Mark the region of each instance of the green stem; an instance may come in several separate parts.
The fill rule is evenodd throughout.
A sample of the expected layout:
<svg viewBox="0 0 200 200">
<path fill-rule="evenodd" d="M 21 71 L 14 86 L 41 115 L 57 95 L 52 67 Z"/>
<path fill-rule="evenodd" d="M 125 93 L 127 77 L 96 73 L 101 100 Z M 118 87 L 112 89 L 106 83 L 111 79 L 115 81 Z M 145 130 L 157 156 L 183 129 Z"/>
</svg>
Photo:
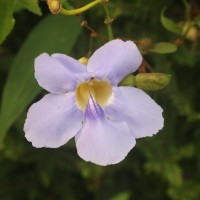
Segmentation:
<svg viewBox="0 0 200 200">
<path fill-rule="evenodd" d="M 96 0 L 80 8 L 71 10 L 67 10 L 63 8 L 61 8 L 60 13 L 67 15 L 74 15 L 79 14 L 89 9 L 98 4 L 103 2 L 103 0 Z"/>
<path fill-rule="evenodd" d="M 187 2 L 187 0 L 182 0 L 183 3 L 185 7 L 185 13 L 186 21 L 190 21 L 191 19 L 191 7 L 190 3 Z"/>
<path fill-rule="evenodd" d="M 114 39 L 112 28 L 111 24 L 113 20 L 110 16 L 107 3 L 102 4 L 104 5 L 104 9 L 106 13 L 106 16 L 105 23 L 107 27 L 109 39 L 109 41 Z"/>
</svg>

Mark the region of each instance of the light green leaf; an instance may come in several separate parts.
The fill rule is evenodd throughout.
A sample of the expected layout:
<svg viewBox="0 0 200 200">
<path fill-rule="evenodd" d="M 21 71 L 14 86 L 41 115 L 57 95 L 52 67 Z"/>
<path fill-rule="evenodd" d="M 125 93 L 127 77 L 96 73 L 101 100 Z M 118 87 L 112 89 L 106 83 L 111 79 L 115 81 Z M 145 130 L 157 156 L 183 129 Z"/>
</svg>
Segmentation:
<svg viewBox="0 0 200 200">
<path fill-rule="evenodd" d="M 14 1 L 15 0 L 0 0 L 0 44 L 4 41 L 11 31 L 13 29 L 15 22 L 13 18 Z"/>
<path fill-rule="evenodd" d="M 128 200 L 130 197 L 130 193 L 128 192 L 122 192 L 109 199 L 110 200 Z"/>
<path fill-rule="evenodd" d="M 17 0 L 16 3 L 15 8 L 16 6 L 16 10 L 25 9 L 29 10 L 31 12 L 40 16 L 42 15 L 41 10 L 39 6 L 39 0 Z"/>
<path fill-rule="evenodd" d="M 174 22 L 170 19 L 164 16 L 165 10 L 166 12 L 166 7 L 162 10 L 161 15 L 161 22 L 165 29 L 166 29 L 171 32 L 176 34 L 181 35 L 182 31 L 180 27 Z"/>
<path fill-rule="evenodd" d="M 0 144 L 1 144 L 9 127 L 14 123 L 17 118 L 25 109 L 31 102 L 39 93 L 41 89 L 34 78 L 34 67 L 33 65 L 35 57 L 44 52 L 53 53 L 69 53 L 76 41 L 81 29 L 78 20 L 72 17 L 68 17 L 61 15 L 54 16 L 52 15 L 45 18 L 32 32 L 29 36 L 20 50 L 14 61 L 9 74 L 7 80 L 4 90 L 0 116 Z"/>
<path fill-rule="evenodd" d="M 177 46 L 175 44 L 166 42 L 162 42 L 155 44 L 153 48 L 150 49 L 151 52 L 162 54 L 172 53 L 176 51 L 177 51 Z"/>
</svg>

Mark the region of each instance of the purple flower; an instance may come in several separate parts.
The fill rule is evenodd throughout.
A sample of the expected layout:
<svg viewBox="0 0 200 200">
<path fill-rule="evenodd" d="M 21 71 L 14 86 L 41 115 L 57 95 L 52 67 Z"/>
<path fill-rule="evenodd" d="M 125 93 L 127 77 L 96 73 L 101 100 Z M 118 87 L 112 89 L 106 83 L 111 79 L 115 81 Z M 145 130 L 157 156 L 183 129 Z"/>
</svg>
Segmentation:
<svg viewBox="0 0 200 200">
<path fill-rule="evenodd" d="M 137 70 L 142 61 L 142 57 L 135 44 L 131 41 L 124 42 L 121 40 L 114 40 L 107 43 L 96 51 L 94 53 L 89 60 L 87 66 L 66 55 L 60 54 L 54 54 L 49 56 L 46 52 L 37 57 L 35 61 L 35 76 L 40 86 L 51 93 L 44 96 L 41 100 L 30 107 L 24 127 L 25 135 L 28 141 L 32 142 L 33 146 L 40 148 L 45 147 L 56 148 L 67 143 L 73 136 L 75 138 L 78 155 L 83 159 L 101 165 L 115 164 L 123 160 L 128 153 L 134 146 L 136 142 L 135 139 L 152 135 L 158 132 L 163 126 L 162 108 L 158 105 L 145 93 L 141 90 L 133 87 L 118 87 L 119 82 L 127 75 Z"/>
</svg>

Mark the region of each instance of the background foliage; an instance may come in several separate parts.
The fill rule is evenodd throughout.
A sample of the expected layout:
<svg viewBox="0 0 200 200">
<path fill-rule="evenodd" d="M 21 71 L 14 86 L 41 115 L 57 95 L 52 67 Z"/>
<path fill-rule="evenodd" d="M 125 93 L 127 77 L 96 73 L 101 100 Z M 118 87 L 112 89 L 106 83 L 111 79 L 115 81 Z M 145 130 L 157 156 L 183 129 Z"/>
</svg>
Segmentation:
<svg viewBox="0 0 200 200">
<path fill-rule="evenodd" d="M 27 110 L 31 103 L 37 101 L 44 93 L 34 79 L 33 65 L 35 57 L 45 51 L 49 53 L 62 52 L 77 58 L 87 55 L 90 48 L 90 41 L 93 41 L 93 51 L 108 40 L 104 22 L 105 14 L 101 4 L 85 13 L 75 17 L 50 14 L 45 2 L 36 0 L 0 0 L 0 53 L 0 99 L 1 103 L 0 124 L 0 200 L 7 200 L 19 199 L 36 200 L 40 199 L 47 200 L 63 199 L 70 200 L 82 199 L 107 200 L 153 200 L 157 199 L 168 200 L 200 200 L 200 93 L 200 58 L 199 30 L 200 24 L 200 2 L 196 0 L 162 0 L 133 0 L 113 0 L 109 2 L 110 15 L 114 17 L 113 28 L 115 37 L 134 40 L 139 46 L 145 60 L 138 72 L 158 72 L 172 74 L 171 84 L 166 88 L 149 94 L 164 108 L 165 127 L 156 136 L 137 140 L 137 144 L 124 161 L 116 165 L 104 167 L 100 167 L 81 160 L 77 155 L 73 140 L 59 149 L 36 149 L 24 138 L 23 126 Z M 75 0 L 68 1 L 62 0 L 66 7 L 77 7 L 88 2 Z M 80 26 L 85 19 L 89 25 Z"/>
</svg>

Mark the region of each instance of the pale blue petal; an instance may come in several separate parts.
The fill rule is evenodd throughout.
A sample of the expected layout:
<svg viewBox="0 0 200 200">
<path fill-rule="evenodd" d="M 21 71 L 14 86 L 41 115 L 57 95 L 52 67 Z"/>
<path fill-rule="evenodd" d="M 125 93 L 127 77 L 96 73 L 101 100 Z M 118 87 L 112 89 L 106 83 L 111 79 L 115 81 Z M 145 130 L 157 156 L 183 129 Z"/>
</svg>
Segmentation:
<svg viewBox="0 0 200 200">
<path fill-rule="evenodd" d="M 151 97 L 141 90 L 136 88 L 130 87 L 121 87 L 117 88 L 113 88 L 113 93 L 112 102 L 104 109 L 108 115 L 112 120 L 121 121 L 126 121 L 132 133 L 135 138 L 139 138 L 143 137 L 150 136 L 157 133 L 163 126 L 164 120 L 162 114 L 163 110 Z"/>
<path fill-rule="evenodd" d="M 54 58 L 55 58 L 67 68 L 71 67 L 70 70 L 71 71 L 74 73 L 77 73 L 86 72 L 86 65 L 84 65 L 78 61 L 71 57 L 64 54 L 55 53 L 55 54 L 50 55 Z"/>
<path fill-rule="evenodd" d="M 83 159 L 99 165 L 105 166 L 106 165 L 115 164 L 123 160 L 131 149 L 135 146 L 135 138 L 131 135 L 129 130 L 127 124 L 123 122 L 115 122 L 117 123 L 111 121 L 105 116 L 103 111 L 99 105 L 95 103 L 92 103 L 90 109 L 88 106 L 86 113 L 84 122 L 83 127 L 79 133 L 75 136 L 78 155 Z"/>
<path fill-rule="evenodd" d="M 36 103 L 31 106 L 28 112 L 26 121 L 24 126 L 25 136 L 28 141 L 32 142 L 32 145 L 36 147 L 45 147 L 56 148 L 60 146 L 65 144 L 70 139 L 76 135 L 81 128 L 84 116 L 83 112 L 77 108 L 75 101 L 75 97 L 74 93 L 69 93 L 60 95 L 49 94 L 45 95 L 40 101 Z"/>
<path fill-rule="evenodd" d="M 86 71 L 86 67 L 82 64 L 76 60 L 66 55 L 62 54 L 54 54 L 50 57 L 47 53 L 43 53 L 35 59 L 35 77 L 37 80 L 40 86 L 52 93 L 59 94 L 65 93 L 69 91 L 74 91 L 78 83 L 84 81 L 88 78 L 88 74 Z"/>
<path fill-rule="evenodd" d="M 124 42 L 124 41 L 117 39 L 109 42 L 100 48 L 96 50 L 89 60 L 87 67 L 88 72 L 93 72 L 94 76 L 100 79 L 109 79 L 113 86 L 117 85 L 126 75 L 127 75 L 137 70 L 140 65 L 142 61 L 142 57 L 136 45 L 131 41 Z"/>
</svg>

